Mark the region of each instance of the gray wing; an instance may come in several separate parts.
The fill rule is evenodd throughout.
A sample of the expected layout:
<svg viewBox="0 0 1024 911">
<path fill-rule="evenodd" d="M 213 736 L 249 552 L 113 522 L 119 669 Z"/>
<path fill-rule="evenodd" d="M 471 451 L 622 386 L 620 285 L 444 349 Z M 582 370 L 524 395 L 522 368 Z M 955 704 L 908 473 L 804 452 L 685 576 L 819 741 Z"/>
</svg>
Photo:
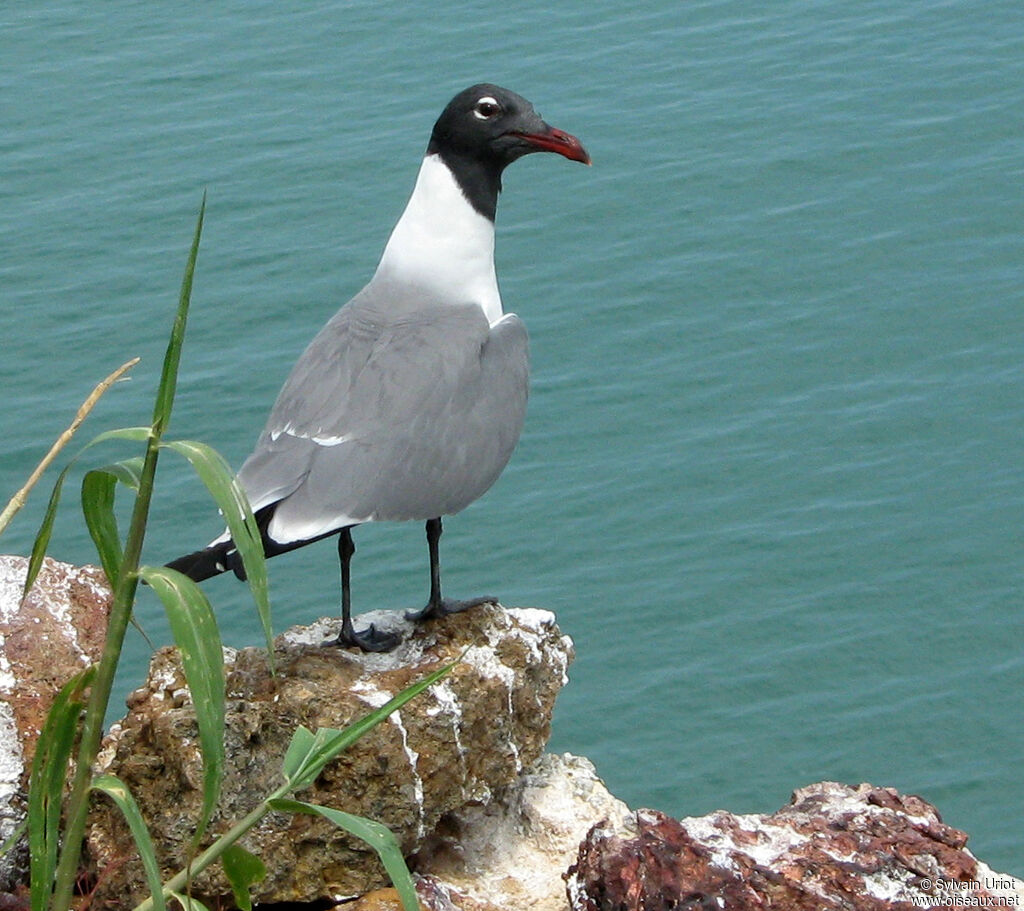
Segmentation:
<svg viewBox="0 0 1024 911">
<path fill-rule="evenodd" d="M 239 478 L 255 511 L 277 501 L 295 491 L 305 478 L 317 446 L 337 435 L 331 428 L 343 424 L 348 393 L 370 355 L 376 331 L 370 319 L 354 308 L 357 298 L 336 313 L 307 347 L 294 366 L 279 394 L 253 452 L 239 470 Z"/>
<path fill-rule="evenodd" d="M 528 385 L 528 347 L 526 331 L 519 319 L 510 314 L 491 328 L 478 305 L 422 307 L 391 317 L 362 304 L 359 296 L 328 323 L 300 358 L 281 392 L 255 450 L 239 475 L 256 509 L 280 501 L 269 530 L 272 537 L 282 543 L 312 537 L 349 524 L 378 519 L 424 519 L 457 512 L 489 488 L 508 461 L 522 428 Z"/>
</svg>

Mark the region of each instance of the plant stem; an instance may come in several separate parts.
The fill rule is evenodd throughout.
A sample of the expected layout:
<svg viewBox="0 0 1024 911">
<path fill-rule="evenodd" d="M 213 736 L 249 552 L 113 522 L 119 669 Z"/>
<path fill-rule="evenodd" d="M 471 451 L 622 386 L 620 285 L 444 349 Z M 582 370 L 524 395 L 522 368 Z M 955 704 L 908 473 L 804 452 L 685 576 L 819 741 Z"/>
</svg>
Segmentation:
<svg viewBox="0 0 1024 911">
<path fill-rule="evenodd" d="M 192 861 L 188 868 L 180 871 L 163 885 L 163 891 L 166 898 L 173 891 L 180 891 L 190 876 L 195 876 L 216 861 L 234 844 L 239 840 L 265 816 L 272 810 L 269 802 L 285 796 L 292 788 L 287 784 L 279 788 L 231 828 L 216 839 L 208 848 Z M 153 903 L 151 896 L 135 907 L 132 911 L 151 911 Z"/>
<path fill-rule="evenodd" d="M 61 855 L 57 870 L 55 890 L 51 907 L 57 909 L 69 908 L 77 873 L 88 810 L 93 761 L 98 751 L 103 732 L 103 724 L 126 631 L 131 618 L 138 581 L 137 575 L 155 477 L 160 441 L 158 431 L 155 427 L 148 441 L 139 487 L 111 609 L 103 652 L 90 691 L 70 794 Z"/>
<path fill-rule="evenodd" d="M 80 407 L 69 427 L 60 435 L 25 483 L 10 500 L 0 515 L 0 535 L 4 531 L 17 512 L 23 507 L 29 493 L 50 464 L 69 441 L 91 411 L 102 395 L 129 369 L 139 362 L 140 358 L 136 357 L 123 365 L 98 384 Z"/>
<path fill-rule="evenodd" d="M 195 266 L 204 218 L 206 197 L 204 193 L 183 278 L 177 311 L 164 359 L 147 446 L 130 525 L 116 582 L 103 652 L 90 691 L 69 799 L 62 847 L 51 905 L 52 911 L 66 911 L 70 905 L 79 864 L 89 805 L 92 768 L 103 735 L 103 724 L 127 628 L 131 618 L 139 580 L 138 571 L 153 490 L 161 439 L 170 419 L 187 319 Z"/>
</svg>

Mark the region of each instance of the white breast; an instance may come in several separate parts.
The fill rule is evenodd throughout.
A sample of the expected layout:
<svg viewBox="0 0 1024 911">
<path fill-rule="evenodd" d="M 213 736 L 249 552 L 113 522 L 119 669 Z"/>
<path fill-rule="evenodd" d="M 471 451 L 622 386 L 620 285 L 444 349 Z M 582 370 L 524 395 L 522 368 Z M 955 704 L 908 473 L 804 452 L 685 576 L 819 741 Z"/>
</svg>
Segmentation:
<svg viewBox="0 0 1024 911">
<path fill-rule="evenodd" d="M 493 326 L 503 314 L 494 266 L 494 223 L 472 207 L 449 169 L 437 155 L 428 155 L 424 159 L 411 197 L 386 246 L 374 278 L 421 287 L 435 301 L 449 300 L 453 303 L 477 302 Z"/>
</svg>

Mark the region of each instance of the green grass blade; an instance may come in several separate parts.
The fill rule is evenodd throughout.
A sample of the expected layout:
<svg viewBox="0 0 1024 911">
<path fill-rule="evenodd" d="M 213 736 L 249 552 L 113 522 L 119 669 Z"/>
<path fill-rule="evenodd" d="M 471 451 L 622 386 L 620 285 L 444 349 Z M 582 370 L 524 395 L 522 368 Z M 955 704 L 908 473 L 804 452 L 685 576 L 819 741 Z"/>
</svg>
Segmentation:
<svg viewBox="0 0 1024 911">
<path fill-rule="evenodd" d="M 270 661 L 273 667 L 273 638 L 266 566 L 261 537 L 247 497 L 227 463 L 219 453 L 208 445 L 194 441 L 180 440 L 167 442 L 161 445 L 182 455 L 190 462 L 200 479 L 213 497 L 224 517 L 234 543 L 243 562 L 248 582 L 263 626 Z"/>
<path fill-rule="evenodd" d="M 151 431 L 149 427 L 134 427 L 117 429 L 101 433 L 87 444 L 83 448 L 62 470 L 56 481 L 38 533 L 34 542 L 30 558 L 28 571 L 22 594 L 23 598 L 29 592 L 37 577 L 48 548 L 64 482 L 70 469 L 85 450 L 100 443 L 112 440 L 126 440 L 136 442 L 144 442 L 149 438 Z M 112 579 L 108 572 L 108 578 Z"/>
<path fill-rule="evenodd" d="M 284 773 L 292 791 L 302 790 L 312 784 L 326 765 L 370 730 L 427 688 L 449 673 L 455 664 L 448 664 L 431 673 L 422 680 L 408 687 L 385 704 L 343 730 L 320 728 L 310 740 L 308 730 L 300 728 L 294 735 L 286 755 Z M 306 755 L 301 755 L 304 747 Z"/>
<path fill-rule="evenodd" d="M 143 460 L 140 456 L 91 470 L 83 476 L 81 494 L 83 515 L 105 572 L 112 588 L 116 585 L 117 576 L 123 555 L 114 507 L 116 484 L 120 481 L 137 492 L 140 484 Z"/>
<path fill-rule="evenodd" d="M 0 847 L 0 858 L 5 857 L 21 840 L 28 828 L 28 819 L 26 817 L 18 824 Z"/>
<path fill-rule="evenodd" d="M 31 589 L 37 577 L 50 542 L 64 482 L 72 463 L 68 464 L 60 473 L 55 483 L 39 530 L 32 547 L 27 574 L 22 593 L 23 599 Z"/>
<path fill-rule="evenodd" d="M 82 509 L 86 524 L 95 546 L 104 570 L 112 588 L 116 585 L 122 557 L 122 551 L 114 508 L 117 476 L 102 467 L 87 472 L 82 479 L 81 492 Z"/>
<path fill-rule="evenodd" d="M 206 596 L 195 582 L 174 569 L 144 566 L 139 569 L 139 576 L 148 583 L 164 604 L 194 704 L 204 765 L 203 803 L 194 838 L 196 846 L 201 839 L 217 802 L 224 763 L 225 689 L 223 656 L 221 640 L 212 609 Z"/>
<path fill-rule="evenodd" d="M 123 484 L 138 493 L 140 487 L 144 462 L 144 457 L 135 457 L 105 466 L 103 470 L 113 474 Z M 139 622 L 133 612 L 131 622 L 153 652 L 157 649 Z"/>
<path fill-rule="evenodd" d="M 57 864 L 61 810 L 68 765 L 78 727 L 78 720 L 84 706 L 83 693 L 93 679 L 95 669 L 89 668 L 70 679 L 58 693 L 48 713 L 38 740 L 30 776 L 28 814 L 30 861 L 30 898 L 32 911 L 44 911 L 51 896 Z"/>
<path fill-rule="evenodd" d="M 33 545 L 29 563 L 29 568 L 23 589 L 22 598 L 26 595 L 36 580 L 51 539 L 53 527 L 62 490 L 68 472 L 82 454 L 94 445 L 111 440 L 124 440 L 136 442 L 145 442 L 152 432 L 149 427 L 133 427 L 111 430 L 100 434 L 88 443 L 83 448 L 62 470 L 56 481 L 42 522 Z M 113 578 L 108 571 L 108 577 L 113 583 Z M 134 487 L 137 489 L 138 483 L 137 478 Z M 123 464 L 129 465 L 130 461 Z"/>
<path fill-rule="evenodd" d="M 198 216 L 193 239 L 182 282 L 176 316 L 164 358 L 161 377 L 153 413 L 153 425 L 161 435 L 168 425 L 170 418 L 176 389 L 178 372 L 192 290 L 195 269 L 205 213 L 206 193 L 204 192 Z"/>
<path fill-rule="evenodd" d="M 163 888 L 159 868 L 151 838 L 136 801 L 125 784 L 114 775 L 102 775 L 92 781 L 92 789 L 105 794 L 113 800 L 128 824 L 145 871 L 147 882 L 151 893 L 154 911 L 165 911 L 166 907 L 163 895 Z"/>
<path fill-rule="evenodd" d="M 125 486 L 137 492 L 140 484 L 144 459 L 140 457 L 135 457 L 104 466 L 101 470 L 111 473 Z"/>
<path fill-rule="evenodd" d="M 313 732 L 301 725 L 294 733 L 282 765 L 282 769 L 285 779 L 291 781 L 299 771 L 313 747 L 315 740 Z"/>
<path fill-rule="evenodd" d="M 273 809 L 288 812 L 318 815 L 360 839 L 373 848 L 380 858 L 395 888 L 398 892 L 405 911 L 419 911 L 419 904 L 414 885 L 397 840 L 392 832 L 379 822 L 318 805 L 283 798 L 267 801 Z"/>
<path fill-rule="evenodd" d="M 106 640 L 86 711 L 77 752 L 78 756 L 66 810 L 63 847 L 57 869 L 53 901 L 55 909 L 70 908 L 86 825 L 90 792 L 90 769 L 98 751 L 103 731 L 103 721 L 108 705 L 127 627 L 130 621 L 139 577 L 137 571 L 144 541 L 159 453 L 159 445 L 172 405 L 203 215 L 201 208 L 189 257 L 175 324 L 164 361 L 152 427 L 141 431 L 146 443 L 146 454 L 138 492 L 124 546 L 124 554 L 108 620 Z"/>
<path fill-rule="evenodd" d="M 133 427 L 112 429 L 99 434 L 86 445 L 79 454 L 95 445 L 113 440 L 135 442 L 147 442 L 152 432 L 150 427 L 142 426 Z"/>
<path fill-rule="evenodd" d="M 171 892 L 169 896 L 178 901 L 183 911 L 210 911 L 204 904 L 189 896 L 178 892 Z"/>
<path fill-rule="evenodd" d="M 260 858 L 236 844 L 228 848 L 220 859 L 222 867 L 231 885 L 236 904 L 241 911 L 252 911 L 252 901 L 249 891 L 251 886 L 266 877 L 267 870 Z"/>
</svg>

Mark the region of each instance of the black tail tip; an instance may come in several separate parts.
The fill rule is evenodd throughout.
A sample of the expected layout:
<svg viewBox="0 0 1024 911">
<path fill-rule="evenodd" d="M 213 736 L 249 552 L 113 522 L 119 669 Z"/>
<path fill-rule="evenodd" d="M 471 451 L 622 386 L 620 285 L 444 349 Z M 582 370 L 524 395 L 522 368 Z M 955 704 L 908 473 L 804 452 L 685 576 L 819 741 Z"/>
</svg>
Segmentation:
<svg viewBox="0 0 1024 911">
<path fill-rule="evenodd" d="M 230 540 L 180 557 L 166 564 L 168 568 L 175 569 L 194 581 L 199 582 L 230 570 L 234 571 L 241 579 L 245 579 L 245 574 L 233 544 Z"/>
</svg>

